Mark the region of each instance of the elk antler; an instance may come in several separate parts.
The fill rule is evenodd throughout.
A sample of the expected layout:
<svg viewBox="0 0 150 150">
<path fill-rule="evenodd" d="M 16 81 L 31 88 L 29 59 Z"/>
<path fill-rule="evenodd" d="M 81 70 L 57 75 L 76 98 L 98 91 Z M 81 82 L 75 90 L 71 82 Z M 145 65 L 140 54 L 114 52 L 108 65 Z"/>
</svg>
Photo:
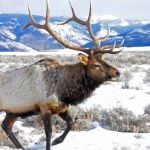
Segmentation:
<svg viewBox="0 0 150 150">
<path fill-rule="evenodd" d="M 71 44 L 64 41 L 63 41 L 61 37 L 59 36 L 52 30 L 51 25 L 49 22 L 50 16 L 50 12 L 48 0 L 46 0 L 46 12 L 45 23 L 43 24 L 36 23 L 31 13 L 30 8 L 28 3 L 28 9 L 30 18 L 30 22 L 26 25 L 25 24 L 24 28 L 30 27 L 28 26 L 32 25 L 40 29 L 44 29 L 45 30 L 56 40 L 65 47 L 71 49 L 86 52 L 84 53 L 90 54 L 91 51 L 93 51 L 95 55 L 95 53 L 109 53 L 114 54 L 119 53 L 122 49 L 115 51 L 114 52 L 114 48 L 119 48 L 121 47 L 123 42 L 119 45 L 114 44 L 113 46 L 106 46 L 100 47 L 100 43 L 108 39 L 110 32 L 110 27 L 108 30 L 106 36 L 105 36 L 101 38 L 96 38 L 92 30 L 91 21 L 91 13 L 92 15 L 91 6 L 91 2 L 90 4 L 88 20 L 84 21 L 77 17 L 73 8 L 70 2 L 70 5 L 72 13 L 72 17 L 68 19 L 68 20 L 63 23 L 62 23 L 58 25 L 63 25 L 69 23 L 70 21 L 74 21 L 81 25 L 83 25 L 87 27 L 89 34 L 93 42 L 95 47 L 93 48 L 84 48 L 80 46 Z"/>
<path fill-rule="evenodd" d="M 30 20 L 30 22 L 23 27 L 24 29 L 32 25 L 36 27 L 37 28 L 46 30 L 51 36 L 65 47 L 68 48 L 75 50 L 83 51 L 87 51 L 91 50 L 87 48 L 83 48 L 79 46 L 75 45 L 73 45 L 62 40 L 62 38 L 55 34 L 55 32 L 53 31 L 49 22 L 50 16 L 50 12 L 48 0 L 46 0 L 46 7 L 47 5 L 46 9 L 46 13 L 45 22 L 43 25 L 36 23 L 31 13 L 30 8 L 28 3 L 28 9 Z"/>
<path fill-rule="evenodd" d="M 63 23 L 59 24 L 62 25 L 63 25 L 71 21 L 74 21 L 82 25 L 85 25 L 87 28 L 89 32 L 89 34 L 94 43 L 95 47 L 94 49 L 98 49 L 99 48 L 99 44 L 101 41 L 105 41 L 108 37 L 109 35 L 109 31 L 106 36 L 102 38 L 96 38 L 94 35 L 93 30 L 92 32 L 91 20 L 91 16 L 92 12 L 91 8 L 91 4 L 90 2 L 89 14 L 88 19 L 85 21 L 84 21 L 77 17 L 73 8 L 70 2 L 70 6 L 72 11 L 72 17 Z"/>
<path fill-rule="evenodd" d="M 115 54 L 119 53 L 122 49 L 120 49 L 116 51 L 113 50 L 116 48 L 121 48 L 122 44 L 123 46 L 124 41 L 123 39 L 120 45 L 116 45 L 115 41 L 113 46 L 106 46 L 100 47 L 101 42 L 106 41 L 108 39 L 110 32 L 110 28 L 108 28 L 106 36 L 105 36 L 101 38 L 96 38 L 94 35 L 93 30 L 92 32 L 91 20 L 91 16 L 92 12 L 91 7 L 91 3 L 90 1 L 89 15 L 87 20 L 85 21 L 84 21 L 77 17 L 73 8 L 70 2 L 70 5 L 72 13 L 72 17 L 68 19 L 68 20 L 63 23 L 59 24 L 59 25 L 63 25 L 69 23 L 70 21 L 74 21 L 82 25 L 85 25 L 87 28 L 89 32 L 89 34 L 91 38 L 92 39 L 95 46 L 95 48 L 91 48 L 91 50 L 92 50 L 94 54 L 100 53 L 104 54 L 105 53 Z"/>
</svg>

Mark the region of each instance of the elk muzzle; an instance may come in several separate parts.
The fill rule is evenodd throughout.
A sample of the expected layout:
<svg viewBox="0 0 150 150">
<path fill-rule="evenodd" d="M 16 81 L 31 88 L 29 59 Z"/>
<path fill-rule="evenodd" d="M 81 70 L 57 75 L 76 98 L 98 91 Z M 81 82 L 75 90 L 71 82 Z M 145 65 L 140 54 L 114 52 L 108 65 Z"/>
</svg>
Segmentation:
<svg viewBox="0 0 150 150">
<path fill-rule="evenodd" d="M 116 80 L 117 80 L 120 75 L 120 73 L 117 69 L 113 68 L 112 68 L 109 73 L 108 75 L 108 79 L 111 80 L 115 81 Z"/>
</svg>

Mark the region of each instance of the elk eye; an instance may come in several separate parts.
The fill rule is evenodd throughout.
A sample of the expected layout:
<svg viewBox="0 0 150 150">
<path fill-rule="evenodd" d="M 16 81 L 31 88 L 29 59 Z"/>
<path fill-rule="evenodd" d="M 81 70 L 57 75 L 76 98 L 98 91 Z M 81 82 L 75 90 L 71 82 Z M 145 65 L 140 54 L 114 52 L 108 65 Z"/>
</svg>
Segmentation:
<svg viewBox="0 0 150 150">
<path fill-rule="evenodd" d="M 95 69 L 100 69 L 100 65 L 96 64 L 94 64 Z"/>
<path fill-rule="evenodd" d="M 94 67 L 101 67 L 97 64 L 94 64 Z"/>
</svg>

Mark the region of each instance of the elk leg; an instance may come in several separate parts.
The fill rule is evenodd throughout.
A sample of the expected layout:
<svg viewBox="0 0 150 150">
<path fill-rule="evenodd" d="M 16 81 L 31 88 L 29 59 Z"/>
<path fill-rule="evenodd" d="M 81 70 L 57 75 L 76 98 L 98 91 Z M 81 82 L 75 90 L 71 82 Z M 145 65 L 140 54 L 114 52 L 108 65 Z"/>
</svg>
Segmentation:
<svg viewBox="0 0 150 150">
<path fill-rule="evenodd" d="M 67 126 L 67 127 L 61 136 L 55 139 L 52 143 L 52 145 L 55 145 L 60 143 L 63 142 L 63 141 L 67 135 L 68 133 L 71 129 L 73 123 L 72 119 L 69 114 L 68 111 L 67 112 L 61 113 L 59 115 L 65 122 L 66 120 Z"/>
<path fill-rule="evenodd" d="M 18 140 L 17 140 L 12 131 L 13 124 L 14 124 L 18 117 L 15 115 L 11 113 L 7 113 L 5 118 L 4 121 L 3 120 L 1 127 L 2 125 L 2 128 L 13 143 L 16 147 L 17 148 L 19 148 L 24 149 Z"/>
<path fill-rule="evenodd" d="M 51 148 L 50 149 L 51 137 L 52 133 L 51 120 L 51 113 L 50 112 L 43 115 L 43 122 L 45 130 L 46 138 L 46 150 L 50 150 Z"/>
</svg>

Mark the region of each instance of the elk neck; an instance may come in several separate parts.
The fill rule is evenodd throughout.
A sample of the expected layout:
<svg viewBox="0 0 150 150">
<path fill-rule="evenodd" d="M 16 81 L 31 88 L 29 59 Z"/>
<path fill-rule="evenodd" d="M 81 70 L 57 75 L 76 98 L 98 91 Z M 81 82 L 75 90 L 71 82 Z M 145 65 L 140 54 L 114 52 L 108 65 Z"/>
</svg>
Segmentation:
<svg viewBox="0 0 150 150">
<path fill-rule="evenodd" d="M 87 76 L 86 71 L 86 66 L 85 66 L 80 63 L 79 63 L 72 65 L 68 65 L 60 66 L 54 69 L 50 69 L 48 70 L 48 74 L 46 73 L 49 77 L 50 78 L 46 79 L 50 81 L 48 86 L 50 86 L 49 88 L 50 90 L 53 85 L 51 84 L 52 76 L 55 78 L 55 85 L 58 85 L 56 86 L 55 87 L 55 92 L 57 93 L 59 100 L 66 104 L 76 105 L 82 102 L 86 98 L 90 96 L 91 94 L 102 82 L 99 82 Z M 53 89 L 54 91 L 54 88 Z"/>
</svg>

